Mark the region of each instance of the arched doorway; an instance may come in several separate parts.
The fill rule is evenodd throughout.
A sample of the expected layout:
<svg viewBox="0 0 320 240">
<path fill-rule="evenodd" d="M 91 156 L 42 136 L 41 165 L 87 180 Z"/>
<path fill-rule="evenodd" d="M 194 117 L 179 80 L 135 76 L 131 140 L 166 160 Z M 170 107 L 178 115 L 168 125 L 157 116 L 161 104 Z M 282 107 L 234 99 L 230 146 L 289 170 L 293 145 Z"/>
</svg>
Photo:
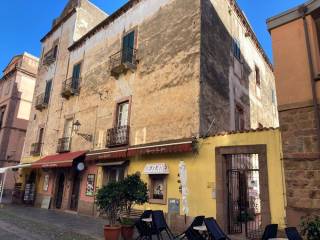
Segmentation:
<svg viewBox="0 0 320 240">
<path fill-rule="evenodd" d="M 60 173 L 58 176 L 56 184 L 56 191 L 55 204 L 55 208 L 60 209 L 61 209 L 63 197 L 64 189 L 65 176 L 64 173 Z"/>
</svg>

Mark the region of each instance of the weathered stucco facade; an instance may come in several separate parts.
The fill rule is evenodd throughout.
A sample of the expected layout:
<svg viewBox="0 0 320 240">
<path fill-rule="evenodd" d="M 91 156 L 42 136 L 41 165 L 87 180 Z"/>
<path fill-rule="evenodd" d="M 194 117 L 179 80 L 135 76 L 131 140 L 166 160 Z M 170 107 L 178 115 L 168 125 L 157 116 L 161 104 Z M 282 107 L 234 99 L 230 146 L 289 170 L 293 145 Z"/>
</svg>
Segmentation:
<svg viewBox="0 0 320 240">
<path fill-rule="evenodd" d="M 275 65 L 275 71 L 278 94 L 279 114 L 282 137 L 286 179 L 288 206 L 287 211 L 288 225 L 299 225 L 301 216 L 316 214 L 320 214 L 320 158 L 319 154 L 320 150 L 319 94 L 320 87 L 319 82 L 320 65 L 319 50 L 319 23 L 320 1 L 315 0 L 308 2 L 269 19 L 268 24 L 272 39 Z"/>
<path fill-rule="evenodd" d="M 73 168 L 44 171 L 38 170 L 38 180 L 39 186 L 36 204 L 40 205 L 44 196 L 53 197 L 52 207 L 73 210 L 74 182 L 80 181 L 79 201 L 76 210 L 83 213 L 91 214 L 95 213 L 94 198 L 85 193 L 86 182 L 88 175 L 96 175 L 95 186 L 105 184 L 112 174 L 108 172 L 112 167 L 103 164 L 111 161 L 116 168 L 115 179 L 125 172 L 136 171 L 136 167 L 130 169 L 130 160 L 135 161 L 138 167 L 145 161 L 135 154 L 145 148 L 148 153 L 162 153 L 170 147 L 170 153 L 192 152 L 193 139 L 198 139 L 226 131 L 278 126 L 276 103 L 272 98 L 275 93 L 275 84 L 271 66 L 241 11 L 233 1 L 221 0 L 212 2 L 208 0 L 131 0 L 117 11 L 103 20 L 98 18 L 101 22 L 90 30 L 82 36 L 72 29 L 79 29 L 78 23 L 86 21 L 86 15 L 79 16 L 77 8 L 66 18 L 60 17 L 63 21 L 43 41 L 44 49 L 54 48 L 55 39 L 59 39 L 57 59 L 53 64 L 46 64 L 46 50 L 43 55 L 43 64 L 40 68 L 35 99 L 44 92 L 49 79 L 53 79 L 51 89 L 50 100 L 41 105 L 35 100 L 32 118 L 28 131 L 22 162 L 32 162 L 42 158 L 36 168 L 46 160 L 69 156 L 76 153 L 76 163 L 87 152 L 85 159 L 86 167 L 79 180 Z M 62 204 L 56 200 L 60 178 L 64 183 Z M 32 154 L 31 142 L 42 146 L 36 154 Z M 44 179 L 49 174 L 52 180 L 43 192 Z M 164 202 L 154 201 L 154 207 L 167 206 L 166 199 Z M 125 170 L 120 174 L 118 170 L 125 165 Z M 45 133 L 39 139 L 39 129 Z M 130 146 L 132 155 L 128 156 Z M 67 144 L 60 144 L 67 139 Z M 199 161 L 198 166 L 205 166 Z M 148 149 L 153 144 L 154 149 Z M 67 145 L 67 149 L 60 150 Z M 97 164 L 100 160 L 105 162 Z M 66 176 L 66 180 L 60 176 Z"/>
<path fill-rule="evenodd" d="M 0 80 L 0 168 L 15 165 L 20 161 L 31 110 L 33 94 L 35 85 L 38 66 L 38 58 L 26 53 L 14 57 L 3 71 L 3 75 Z M 9 199 L 15 182 L 14 177 L 14 173 L 9 172 L 7 180 L 4 187 L 5 191 L 4 197 Z"/>
</svg>

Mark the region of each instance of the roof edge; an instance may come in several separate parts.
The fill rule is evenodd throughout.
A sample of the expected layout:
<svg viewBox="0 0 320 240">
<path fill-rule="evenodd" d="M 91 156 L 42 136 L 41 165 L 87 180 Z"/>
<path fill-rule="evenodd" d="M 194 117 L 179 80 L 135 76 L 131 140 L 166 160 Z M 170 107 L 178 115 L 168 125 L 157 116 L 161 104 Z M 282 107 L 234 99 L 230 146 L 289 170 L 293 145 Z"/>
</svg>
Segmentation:
<svg viewBox="0 0 320 240">
<path fill-rule="evenodd" d="M 304 14 L 308 15 L 310 14 L 317 9 L 320 8 L 320 0 L 311 0 L 304 3 L 285 11 L 267 19 L 266 21 L 268 28 L 269 32 L 274 29 L 278 27 L 301 18 L 301 14 L 298 10 L 302 7 L 306 7 L 306 13 Z"/>
</svg>

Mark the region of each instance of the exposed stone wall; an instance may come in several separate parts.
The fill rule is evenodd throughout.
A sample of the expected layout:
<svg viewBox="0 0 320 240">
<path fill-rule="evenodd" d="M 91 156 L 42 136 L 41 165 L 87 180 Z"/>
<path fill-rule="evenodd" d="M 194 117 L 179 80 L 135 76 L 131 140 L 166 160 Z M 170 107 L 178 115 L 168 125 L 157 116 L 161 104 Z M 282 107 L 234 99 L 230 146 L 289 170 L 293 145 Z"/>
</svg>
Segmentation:
<svg viewBox="0 0 320 240">
<path fill-rule="evenodd" d="M 229 121 L 226 120 L 230 117 L 229 108 L 229 67 L 231 63 L 230 48 L 232 41 L 231 37 L 212 4 L 210 0 L 202 0 L 201 8 L 202 12 L 201 19 L 201 91 L 200 107 L 201 109 L 200 124 L 200 132 L 202 136 L 207 134 L 212 121 L 215 121 L 214 125 L 210 132 L 219 131 L 230 130 Z"/>
<path fill-rule="evenodd" d="M 124 21 L 125 16 L 121 17 L 110 26 L 87 41 L 84 46 L 72 52 L 70 58 L 69 77 L 72 73 L 72 68 L 75 63 L 82 61 L 82 85 L 79 97 L 73 97 L 64 102 L 63 110 L 64 114 L 69 115 L 75 114 L 75 118 L 82 122 L 83 132 L 93 133 L 95 141 L 93 146 L 78 137 L 73 138 L 73 149 L 94 148 L 104 148 L 107 128 L 112 128 L 114 123 L 116 105 L 119 100 L 126 98 L 131 98 L 130 133 L 130 145 L 173 139 L 178 139 L 197 135 L 199 117 L 198 113 L 199 75 L 200 22 L 199 1 L 183 0 L 174 1 L 162 1 L 169 4 L 158 3 L 152 6 L 152 1 L 142 1 L 144 7 L 150 9 L 145 15 L 138 11 L 142 6 L 130 10 L 126 15 L 127 20 L 132 18 L 132 22 Z M 136 30 L 136 47 L 138 51 L 139 64 L 134 72 L 128 72 L 115 78 L 110 75 L 109 56 L 121 50 L 122 38 L 125 33 L 134 29 Z M 152 16 L 150 12 L 155 12 Z"/>
<path fill-rule="evenodd" d="M 229 1 L 221 0 L 209 1 L 211 0 L 202 0 L 201 43 L 201 98 L 200 102 L 201 110 L 201 121 L 200 131 L 201 135 L 208 134 L 213 134 L 217 132 L 235 130 L 235 109 L 238 104 L 244 110 L 245 128 L 256 128 L 261 124 L 265 127 L 278 127 L 277 105 L 275 97 L 275 80 L 272 70 L 259 51 L 253 42 L 251 37 L 246 35 L 248 31 L 243 25 L 234 10 L 234 7 L 229 4 Z M 233 51 L 233 39 L 238 42 L 240 50 L 240 60 L 235 57 Z M 259 67 L 261 84 L 258 88 L 256 82 L 255 66 Z"/>
<path fill-rule="evenodd" d="M 301 108 L 297 108 L 281 111 L 279 112 L 283 146 L 285 171 L 287 190 L 287 202 L 288 204 L 287 217 L 289 225 L 299 225 L 300 217 L 309 214 L 320 213 L 320 159 L 317 149 L 317 140 L 315 119 L 313 107 L 311 106 Z"/>
</svg>

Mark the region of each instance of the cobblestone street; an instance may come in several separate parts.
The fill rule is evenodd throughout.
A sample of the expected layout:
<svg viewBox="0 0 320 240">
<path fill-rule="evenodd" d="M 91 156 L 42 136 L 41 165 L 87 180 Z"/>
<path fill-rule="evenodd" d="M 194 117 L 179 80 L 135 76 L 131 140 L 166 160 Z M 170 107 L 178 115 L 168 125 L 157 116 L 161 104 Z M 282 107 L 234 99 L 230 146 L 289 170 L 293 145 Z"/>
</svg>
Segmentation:
<svg viewBox="0 0 320 240">
<path fill-rule="evenodd" d="M 103 239 L 103 226 L 106 222 L 104 220 L 86 216 L 82 216 L 71 214 L 50 210 L 46 210 L 35 208 L 11 205 L 7 205 L 0 209 L 0 239 L 3 240 L 78 240 L 90 240 Z"/>
</svg>

